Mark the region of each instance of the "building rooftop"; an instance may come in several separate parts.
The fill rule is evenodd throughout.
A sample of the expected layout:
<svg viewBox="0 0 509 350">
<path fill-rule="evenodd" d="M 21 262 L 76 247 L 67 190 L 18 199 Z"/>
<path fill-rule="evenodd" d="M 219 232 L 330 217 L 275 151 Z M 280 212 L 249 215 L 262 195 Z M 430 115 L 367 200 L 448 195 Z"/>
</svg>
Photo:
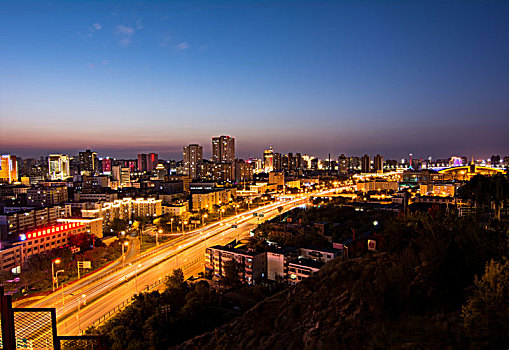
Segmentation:
<svg viewBox="0 0 509 350">
<path fill-rule="evenodd" d="M 325 264 L 322 262 L 316 261 L 311 259 L 303 258 L 299 258 L 290 262 L 291 266 L 292 265 L 307 267 L 319 269 Z"/>
</svg>

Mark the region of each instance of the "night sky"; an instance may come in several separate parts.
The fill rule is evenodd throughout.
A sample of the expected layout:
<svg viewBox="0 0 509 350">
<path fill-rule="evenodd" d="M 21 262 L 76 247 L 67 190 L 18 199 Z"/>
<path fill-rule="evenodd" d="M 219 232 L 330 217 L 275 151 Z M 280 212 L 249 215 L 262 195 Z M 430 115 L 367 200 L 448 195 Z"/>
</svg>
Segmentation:
<svg viewBox="0 0 509 350">
<path fill-rule="evenodd" d="M 341 153 L 356 155 L 381 153 L 387 158 L 402 158 L 410 152 L 420 157 L 446 157 L 453 154 L 480 157 L 509 153 L 509 1 L 376 1 L 297 2 L 283 1 L 160 1 L 149 2 L 67 1 L 4 1 L 0 3 L 0 152 L 24 156 L 57 153 L 73 154 L 90 147 L 102 156 L 133 157 L 142 152 L 158 152 L 161 158 L 182 159 L 182 145 L 198 143 L 205 147 L 205 156 L 210 156 L 211 137 L 224 134 L 236 137 L 237 155 L 259 157 L 270 144 L 278 152 L 298 152 L 324 157 L 330 152 L 335 157 Z"/>
</svg>

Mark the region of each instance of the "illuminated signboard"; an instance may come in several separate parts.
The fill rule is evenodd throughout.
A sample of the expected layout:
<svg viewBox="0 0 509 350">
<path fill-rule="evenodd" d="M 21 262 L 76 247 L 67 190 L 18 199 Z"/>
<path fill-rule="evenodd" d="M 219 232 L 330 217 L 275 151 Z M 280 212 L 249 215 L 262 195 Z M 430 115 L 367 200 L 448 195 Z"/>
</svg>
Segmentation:
<svg viewBox="0 0 509 350">
<path fill-rule="evenodd" d="M 68 223 L 62 224 L 39 229 L 25 233 L 20 235 L 20 240 L 29 240 L 38 238 L 52 235 L 53 234 L 66 232 L 70 230 L 81 228 L 85 226 L 84 224 L 74 223 Z"/>
</svg>

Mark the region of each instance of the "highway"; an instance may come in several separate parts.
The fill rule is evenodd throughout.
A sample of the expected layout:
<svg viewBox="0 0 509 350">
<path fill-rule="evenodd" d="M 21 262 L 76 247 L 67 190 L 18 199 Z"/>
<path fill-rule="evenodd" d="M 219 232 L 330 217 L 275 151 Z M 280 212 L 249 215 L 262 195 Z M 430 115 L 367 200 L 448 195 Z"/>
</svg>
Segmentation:
<svg viewBox="0 0 509 350">
<path fill-rule="evenodd" d="M 117 274 L 113 274 L 114 278 L 109 277 L 96 286 L 88 287 L 77 293 L 69 304 L 69 309 L 65 309 L 65 312 L 77 307 L 77 300 L 94 298 L 100 290 L 111 289 L 111 291 L 87 306 L 80 308 L 80 316 L 76 314 L 58 323 L 59 334 L 66 335 L 73 335 L 78 334 L 96 321 L 111 310 L 131 299 L 134 294 L 141 291 L 147 286 L 159 281 L 164 282 L 164 277 L 178 267 L 183 268 L 186 278 L 203 270 L 205 247 L 229 242 L 234 239 L 239 239 L 249 236 L 249 232 L 257 226 L 259 222 L 273 218 L 279 214 L 277 207 L 283 205 L 285 211 L 289 210 L 304 203 L 308 198 L 297 198 L 297 199 L 285 202 L 278 202 L 228 218 L 219 223 L 214 224 L 202 229 L 189 233 L 190 237 L 184 242 L 178 245 L 171 246 L 155 256 L 143 262 L 134 264 Z M 253 212 L 264 213 L 264 218 L 253 217 Z M 57 316 L 63 312 L 57 306 Z M 232 223 L 237 223 L 237 228 L 230 227 Z M 83 293 L 87 296 L 82 298 Z"/>
<path fill-rule="evenodd" d="M 174 240 L 161 245 L 157 248 L 138 257 L 131 257 L 132 264 L 121 267 L 121 262 L 116 262 L 118 266 L 109 268 L 99 278 L 95 275 L 74 284 L 63 290 L 63 299 L 60 291 L 30 306 L 37 307 L 55 307 L 58 320 L 58 330 L 60 335 L 76 335 L 107 315 L 117 311 L 119 306 L 126 303 L 138 292 L 147 291 L 146 286 L 164 282 L 164 278 L 176 268 L 182 268 L 186 277 L 194 275 L 203 270 L 205 247 L 229 242 L 234 239 L 240 239 L 248 236 L 250 231 L 263 221 L 273 218 L 279 214 L 277 208 L 283 205 L 283 211 L 289 210 L 306 202 L 309 196 L 326 194 L 332 191 L 324 191 L 317 193 L 310 193 L 285 201 L 280 201 L 233 216 L 200 229 L 189 232 Z M 254 217 L 252 213 L 264 213 L 264 218 Z M 238 228 L 232 228 L 231 224 L 236 224 Z"/>
</svg>

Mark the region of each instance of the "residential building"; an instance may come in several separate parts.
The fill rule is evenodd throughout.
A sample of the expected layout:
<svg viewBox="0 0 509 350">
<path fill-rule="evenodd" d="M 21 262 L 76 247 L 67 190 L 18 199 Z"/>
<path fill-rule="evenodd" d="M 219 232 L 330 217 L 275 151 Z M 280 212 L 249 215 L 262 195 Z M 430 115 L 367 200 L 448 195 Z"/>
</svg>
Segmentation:
<svg viewBox="0 0 509 350">
<path fill-rule="evenodd" d="M 192 191 L 191 198 L 191 203 L 192 211 L 209 210 L 213 210 L 214 205 L 219 205 L 229 203 L 236 195 L 236 188 L 227 188 L 229 189 L 206 190 L 202 190 Z"/>
<path fill-rule="evenodd" d="M 212 272 L 216 277 L 226 277 L 238 279 L 248 284 L 254 284 L 265 277 L 266 265 L 266 256 L 265 252 L 259 253 L 253 252 L 240 248 L 235 248 L 236 241 L 234 241 L 225 246 L 221 246 L 217 245 L 212 247 L 206 248 L 205 259 L 205 269 Z M 225 266 L 232 261 L 235 263 L 238 276 L 227 276 L 228 270 Z"/>
<path fill-rule="evenodd" d="M 27 203 L 30 207 L 31 205 L 38 206 L 49 206 L 67 202 L 68 198 L 68 191 L 66 185 L 52 185 L 48 186 L 39 184 L 31 187 L 27 191 Z"/>
<path fill-rule="evenodd" d="M 399 187 L 399 183 L 396 181 L 367 181 L 363 182 L 358 182 L 356 185 L 357 187 L 357 191 L 361 191 L 365 192 L 372 191 L 384 191 L 386 190 L 397 191 Z"/>
<path fill-rule="evenodd" d="M 272 147 L 271 147 L 267 150 L 265 150 L 263 156 L 264 172 L 268 173 L 274 171 L 274 153 Z"/>
<path fill-rule="evenodd" d="M 218 163 L 235 163 L 235 138 L 228 136 L 221 136 L 212 138 L 212 150 L 213 154 L 212 157 L 212 161 Z"/>
<path fill-rule="evenodd" d="M 195 179 L 201 176 L 201 168 L 203 161 L 203 147 L 196 144 L 191 144 L 188 146 L 183 147 L 183 156 L 184 174 L 188 176 L 192 179 Z"/>
</svg>

